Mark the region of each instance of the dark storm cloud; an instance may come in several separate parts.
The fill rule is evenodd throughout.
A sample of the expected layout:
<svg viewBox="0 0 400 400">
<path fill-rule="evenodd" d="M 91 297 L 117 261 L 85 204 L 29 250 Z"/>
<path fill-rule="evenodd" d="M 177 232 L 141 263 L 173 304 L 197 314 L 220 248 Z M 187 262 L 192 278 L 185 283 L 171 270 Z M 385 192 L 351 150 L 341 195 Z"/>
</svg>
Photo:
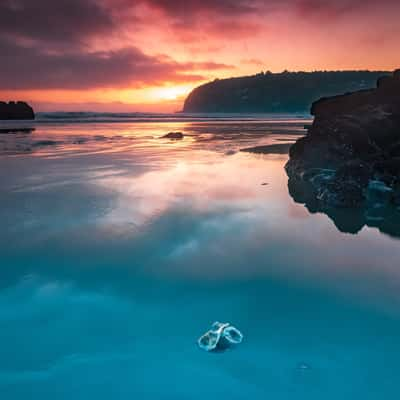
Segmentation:
<svg viewBox="0 0 400 400">
<path fill-rule="evenodd" d="M 75 46 L 84 46 L 91 38 L 107 38 L 123 29 L 134 33 L 138 26 L 145 29 L 147 25 L 158 22 L 140 7 L 145 6 L 164 15 L 163 22 L 171 25 L 173 29 L 200 30 L 204 27 L 203 21 L 210 30 L 209 34 L 218 36 L 218 31 L 228 34 L 236 31 L 245 36 L 247 27 L 250 35 L 255 27 L 253 17 L 259 19 L 258 24 L 267 25 L 270 17 L 274 11 L 282 11 L 286 13 L 294 13 L 305 19 L 317 16 L 323 19 L 340 17 L 354 11 L 360 17 L 370 6 L 379 4 L 374 0 L 179 0 L 0 0 L 0 36 L 12 38 L 17 41 L 32 42 L 39 41 L 48 46 Z M 400 4 L 398 0 L 381 0 L 378 7 L 383 8 L 390 5 Z M 195 33 L 192 38 L 198 38 Z"/>
<path fill-rule="evenodd" d="M 294 4 L 294 10 L 301 16 L 305 18 L 309 17 L 318 16 L 324 19 L 329 18 L 334 19 L 342 17 L 350 13 L 357 12 L 362 15 L 369 6 L 376 4 L 376 0 L 337 0 L 333 1 L 315 0 L 289 0 L 289 4 Z M 382 5 L 391 3 L 393 0 L 381 0 Z"/>
<path fill-rule="evenodd" d="M 82 42 L 93 37 L 98 37 L 116 32 L 124 23 L 124 28 L 134 30 L 139 20 L 143 23 L 154 24 L 148 14 L 140 12 L 138 6 L 145 5 L 151 9 L 164 13 L 166 20 L 170 19 L 173 23 L 185 25 L 212 16 L 213 20 L 206 20 L 210 23 L 219 24 L 220 20 L 246 23 L 245 18 L 254 17 L 266 17 L 275 10 L 280 10 L 287 13 L 294 12 L 305 18 L 315 15 L 331 17 L 339 16 L 355 11 L 361 16 L 370 5 L 378 5 L 382 8 L 391 5 L 399 4 L 399 0 L 381 0 L 378 4 L 377 0 L 0 0 L 0 36 L 4 35 L 22 39 L 37 40 L 50 43 L 54 41 L 76 43 Z"/>
<path fill-rule="evenodd" d="M 141 3 L 145 3 L 150 6 L 160 9 L 172 16 L 177 17 L 196 16 L 204 13 L 218 15 L 221 17 L 232 17 L 252 14 L 267 13 L 276 10 L 283 10 L 287 12 L 293 11 L 304 15 L 310 15 L 314 13 L 333 15 L 340 15 L 353 10 L 357 10 L 362 14 L 366 7 L 377 4 L 381 6 L 398 4 L 398 0 L 381 0 L 378 2 L 375 0 L 217 0 L 136 0 Z M 133 4 L 133 0 L 125 0 L 125 4 Z"/>
<path fill-rule="evenodd" d="M 0 5 L 0 35 L 33 41 L 74 43 L 96 35 L 100 35 L 114 30 L 116 25 L 109 12 L 100 2 L 93 0 L 1 0 Z"/>
<path fill-rule="evenodd" d="M 149 56 L 136 46 L 112 51 L 89 51 L 86 45 L 90 39 L 108 37 L 119 28 L 116 6 L 122 3 L 99 0 L 3 0 L 0 4 L 0 89 L 75 89 L 117 87 L 138 87 L 143 85 L 158 84 L 166 81 L 175 82 L 193 82 L 204 78 L 193 70 L 217 70 L 231 67 L 222 64 L 209 62 L 201 63 L 178 63 L 165 56 Z"/>
<path fill-rule="evenodd" d="M 138 0 L 160 9 L 171 15 L 177 16 L 182 15 L 194 15 L 202 12 L 233 16 L 256 11 L 259 1 L 251 0 L 202 0 L 204 1 L 196 0 Z"/>
<path fill-rule="evenodd" d="M 153 9 L 162 12 L 179 39 L 186 43 L 199 41 L 204 36 L 226 40 L 245 39 L 253 37 L 263 30 L 268 30 L 270 24 L 275 25 L 280 15 L 294 16 L 303 22 L 308 22 L 314 26 L 323 26 L 327 23 L 339 23 L 343 17 L 350 16 L 356 22 L 361 21 L 365 16 L 373 14 L 377 10 L 386 10 L 389 15 L 393 9 L 400 11 L 400 0 L 394 0 L 343 0 L 212 0 L 137 0 L 140 4 L 144 4 Z M 133 4 L 132 0 L 118 0 L 128 4 Z"/>
<path fill-rule="evenodd" d="M 178 0 L 0 0 L 0 89 L 13 89 L 67 88 L 72 89 L 110 87 L 134 87 L 165 82 L 187 82 L 202 79 L 196 71 L 226 69 L 231 67 L 216 63 L 179 63 L 165 56 L 150 56 L 134 39 L 139 25 L 143 29 L 160 25 L 160 32 L 168 25 L 177 38 L 186 45 L 201 43 L 205 36 L 211 40 L 203 42 L 209 46 L 228 40 L 241 40 L 255 35 L 261 28 L 265 30 L 277 11 L 296 15 L 303 20 L 311 19 L 313 27 L 326 21 L 336 21 L 351 12 L 355 20 L 361 18 L 372 6 L 390 10 L 400 4 L 399 0 L 381 0 L 379 4 L 374 0 Z M 103 39 L 111 39 L 116 46 L 113 51 L 108 48 L 94 52 L 90 49 L 94 39 L 98 50 Z M 126 45 L 116 39 L 120 32 L 128 32 L 133 45 L 127 48 L 120 48 Z"/>
<path fill-rule="evenodd" d="M 362 19 L 371 9 L 390 10 L 400 10 L 400 0 L 394 0 L 281 0 L 169 0 L 137 0 L 157 9 L 164 11 L 166 15 L 174 19 L 182 24 L 193 22 L 205 16 L 207 18 L 211 16 L 216 26 L 218 26 L 220 20 L 231 20 L 245 24 L 247 18 L 259 17 L 262 23 L 268 24 L 268 18 L 272 16 L 278 11 L 287 14 L 292 14 L 306 20 L 309 19 L 315 23 L 315 17 L 321 17 L 321 24 L 328 19 L 334 21 L 347 15 L 351 15 L 356 19 Z M 126 0 L 131 5 L 132 1 Z M 241 17 L 243 21 L 239 21 Z"/>
<path fill-rule="evenodd" d="M 0 88 L 5 89 L 73 89 L 131 87 L 139 87 L 143 85 L 158 84 L 166 82 L 188 82 L 200 80 L 204 78 L 193 71 L 199 70 L 214 70 L 232 68 L 224 64 L 206 62 L 200 63 L 178 63 L 166 57 L 154 57 L 146 55 L 138 49 L 132 47 L 114 51 L 85 53 L 79 52 L 64 54 L 58 54 L 46 53 L 35 47 L 19 47 L 0 40 L 0 51 L 2 55 L 0 66 Z"/>
</svg>

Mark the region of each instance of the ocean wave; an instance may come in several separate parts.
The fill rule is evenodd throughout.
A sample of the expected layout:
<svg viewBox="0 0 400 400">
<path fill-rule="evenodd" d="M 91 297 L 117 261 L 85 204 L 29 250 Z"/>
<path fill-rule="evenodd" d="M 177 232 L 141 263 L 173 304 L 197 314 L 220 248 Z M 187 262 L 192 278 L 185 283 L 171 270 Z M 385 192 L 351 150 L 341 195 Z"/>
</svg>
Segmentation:
<svg viewBox="0 0 400 400">
<path fill-rule="evenodd" d="M 214 120 L 219 121 L 280 121 L 295 118 L 301 120 L 309 118 L 307 115 L 279 114 L 192 114 L 178 113 L 172 114 L 150 113 L 110 113 L 104 112 L 100 113 L 94 112 L 38 112 L 36 118 L 36 123 L 101 123 L 124 122 L 189 122 L 198 122 Z"/>
</svg>

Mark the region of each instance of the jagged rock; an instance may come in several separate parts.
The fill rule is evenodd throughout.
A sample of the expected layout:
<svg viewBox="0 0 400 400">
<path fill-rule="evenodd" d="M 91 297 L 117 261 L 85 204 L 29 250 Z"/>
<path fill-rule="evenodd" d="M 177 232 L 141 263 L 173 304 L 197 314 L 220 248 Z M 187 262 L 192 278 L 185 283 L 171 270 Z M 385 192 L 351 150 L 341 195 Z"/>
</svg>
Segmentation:
<svg viewBox="0 0 400 400">
<path fill-rule="evenodd" d="M 311 112 L 316 116 L 306 136 L 298 140 L 289 151 L 290 158 L 285 167 L 289 178 L 289 191 L 295 200 L 306 204 L 311 212 L 324 212 L 332 218 L 339 229 L 354 233 L 366 225 L 375 226 L 383 231 L 387 229 L 390 234 L 400 235 L 400 142 L 400 69 L 391 76 L 386 76 L 378 80 L 377 88 L 319 100 L 313 104 Z M 346 222 L 346 212 L 337 212 L 341 208 L 351 208 L 351 219 L 356 220 L 353 225 Z"/>
<path fill-rule="evenodd" d="M 374 206 L 381 205 L 387 205 L 391 202 L 393 194 L 393 188 L 387 186 L 384 182 L 376 180 L 371 180 L 368 185 L 366 195 L 367 201 Z"/>
<path fill-rule="evenodd" d="M 208 351 L 221 351 L 225 350 L 233 345 L 236 345 L 241 343 L 243 339 L 243 335 L 238 329 L 228 323 L 222 323 L 217 321 L 213 323 L 211 329 L 203 335 L 198 339 L 198 344 L 201 349 Z"/>
<path fill-rule="evenodd" d="M 291 148 L 289 153 L 290 158 L 286 166 L 287 174 L 293 179 L 307 180 L 307 174 L 316 169 L 331 169 L 336 172 L 323 182 L 318 181 L 310 182 L 315 188 L 315 193 L 319 200 L 333 206 L 353 207 L 362 203 L 366 198 L 368 183 L 371 179 L 380 179 L 390 186 L 396 184 L 400 178 L 400 146 L 400 75 L 397 70 L 393 76 L 387 76 L 379 80 L 377 89 L 361 91 L 319 100 L 312 105 L 311 113 L 315 115 L 315 119 L 306 136 L 298 140 Z"/>
<path fill-rule="evenodd" d="M 20 102 L 10 102 L 8 103 L 4 102 L 0 102 L 0 120 L 28 120 L 35 119 L 35 115 L 33 110 L 27 103 L 18 101 Z"/>
<path fill-rule="evenodd" d="M 289 178 L 288 185 L 289 193 L 295 202 L 306 205 L 305 206 L 310 213 L 324 213 L 332 220 L 338 230 L 345 233 L 356 234 L 361 231 L 364 226 L 376 227 L 382 232 L 394 237 L 400 237 L 400 213 L 399 209 L 400 203 L 400 190 L 394 190 L 391 202 L 394 204 L 383 205 L 376 201 L 368 203 L 367 201 L 362 205 L 356 206 L 352 208 L 346 207 L 339 207 L 327 204 L 317 198 L 315 188 L 310 182 Z"/>
<path fill-rule="evenodd" d="M 278 144 L 274 144 L 258 146 L 249 148 L 240 149 L 241 152 L 247 152 L 257 154 L 287 154 L 292 144 L 290 143 L 276 143 Z"/>
<path fill-rule="evenodd" d="M 162 137 L 162 138 L 169 139 L 173 139 L 177 140 L 182 139 L 184 138 L 184 134 L 181 132 L 169 132 L 169 133 L 163 136 Z"/>
</svg>

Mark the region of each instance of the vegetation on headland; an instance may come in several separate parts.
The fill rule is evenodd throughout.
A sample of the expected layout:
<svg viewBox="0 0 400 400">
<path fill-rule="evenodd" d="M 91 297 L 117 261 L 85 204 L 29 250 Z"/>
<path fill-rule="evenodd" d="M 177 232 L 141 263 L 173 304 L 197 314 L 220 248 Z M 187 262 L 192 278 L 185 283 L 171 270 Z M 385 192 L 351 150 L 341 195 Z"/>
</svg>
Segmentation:
<svg viewBox="0 0 400 400">
<path fill-rule="evenodd" d="M 363 89 L 374 88 L 378 78 L 389 73 L 384 71 L 328 71 L 306 72 L 292 72 L 272 73 L 268 71 L 251 76 L 215 80 L 198 87 L 191 92 L 185 101 L 183 111 L 197 113 L 195 112 L 236 113 L 263 113 L 308 112 L 312 103 L 319 98 Z"/>
</svg>

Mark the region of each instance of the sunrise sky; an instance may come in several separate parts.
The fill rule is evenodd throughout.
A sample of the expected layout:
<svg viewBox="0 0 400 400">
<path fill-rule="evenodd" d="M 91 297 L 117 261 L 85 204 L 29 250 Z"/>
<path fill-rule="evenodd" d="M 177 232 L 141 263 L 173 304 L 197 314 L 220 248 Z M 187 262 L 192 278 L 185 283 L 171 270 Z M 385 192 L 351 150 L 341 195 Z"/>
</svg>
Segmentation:
<svg viewBox="0 0 400 400">
<path fill-rule="evenodd" d="M 400 0 L 138 0 L 0 0 L 0 100 L 28 100 L 39 110 L 179 111 L 185 96 L 193 87 L 212 79 L 256 73 L 260 71 L 366 69 L 391 70 L 400 67 Z"/>
</svg>

